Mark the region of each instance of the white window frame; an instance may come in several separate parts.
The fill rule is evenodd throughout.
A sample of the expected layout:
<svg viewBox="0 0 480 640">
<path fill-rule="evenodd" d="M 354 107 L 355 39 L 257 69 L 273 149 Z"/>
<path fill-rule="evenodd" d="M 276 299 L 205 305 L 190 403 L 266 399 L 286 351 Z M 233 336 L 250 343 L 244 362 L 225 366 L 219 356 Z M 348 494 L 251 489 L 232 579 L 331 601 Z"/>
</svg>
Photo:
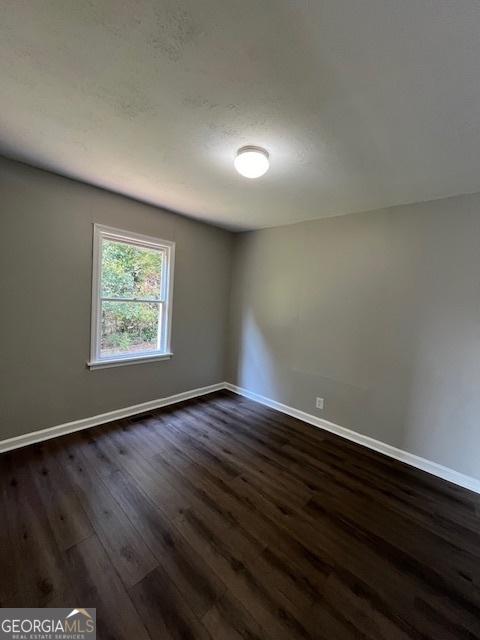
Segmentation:
<svg viewBox="0 0 480 640">
<path fill-rule="evenodd" d="M 175 248 L 175 243 L 173 242 L 129 231 L 114 228 L 94 223 L 93 244 L 92 299 L 90 360 L 87 364 L 92 369 L 142 363 L 168 359 L 172 357 L 171 344 L 172 305 Z M 101 304 L 103 299 L 101 295 L 102 255 L 102 246 L 103 240 L 110 240 L 129 243 L 142 247 L 159 249 L 165 253 L 165 259 L 162 271 L 161 297 L 151 301 L 161 303 L 162 315 L 162 332 L 157 349 L 147 352 L 139 352 L 135 354 L 121 354 L 113 356 L 102 357 L 100 353 L 101 325 Z"/>
</svg>

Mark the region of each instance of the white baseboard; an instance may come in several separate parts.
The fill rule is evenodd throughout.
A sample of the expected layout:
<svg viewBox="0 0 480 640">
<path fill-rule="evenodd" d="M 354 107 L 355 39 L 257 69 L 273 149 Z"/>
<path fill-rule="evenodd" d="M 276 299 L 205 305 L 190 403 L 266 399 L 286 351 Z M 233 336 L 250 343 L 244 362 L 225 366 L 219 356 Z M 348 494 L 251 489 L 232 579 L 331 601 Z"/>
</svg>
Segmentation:
<svg viewBox="0 0 480 640">
<path fill-rule="evenodd" d="M 43 441 L 77 431 L 85 429 L 145 412 L 217 391 L 225 388 L 224 382 L 198 388 L 166 397 L 146 402 L 86 418 L 70 422 L 0 441 L 0 453 Z"/>
<path fill-rule="evenodd" d="M 227 382 L 223 382 L 195 389 L 167 397 L 154 400 L 48 428 L 0 441 L 0 453 L 29 445 L 77 431 L 85 429 L 145 412 L 224 389 L 228 390 L 303 421 L 318 428 L 326 430 L 339 436 L 434 475 L 443 479 L 480 494 L 480 480 L 463 474 L 434 462 L 392 446 L 370 437 L 273 400 L 261 395 Z"/>
<path fill-rule="evenodd" d="M 289 406 L 283 404 L 230 383 L 225 383 L 224 387 L 229 390 L 259 403 L 301 420 L 318 428 L 326 430 L 351 441 L 364 446 L 448 481 L 480 494 L 480 480 L 463 474 L 434 462 L 392 446 L 370 437 L 351 430 Z"/>
</svg>

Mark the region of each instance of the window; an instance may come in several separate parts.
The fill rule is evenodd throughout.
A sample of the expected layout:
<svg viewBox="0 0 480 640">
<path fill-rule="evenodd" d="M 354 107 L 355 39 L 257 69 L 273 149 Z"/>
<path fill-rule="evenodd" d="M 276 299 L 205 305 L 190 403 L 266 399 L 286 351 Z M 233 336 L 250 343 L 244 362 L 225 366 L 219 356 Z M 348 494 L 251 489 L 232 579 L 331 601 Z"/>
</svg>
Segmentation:
<svg viewBox="0 0 480 640">
<path fill-rule="evenodd" d="M 169 358 L 172 354 L 170 350 L 170 339 L 174 258 L 175 243 L 99 225 L 94 225 L 94 243 L 92 303 L 91 358 L 89 368 L 96 368 Z"/>
</svg>

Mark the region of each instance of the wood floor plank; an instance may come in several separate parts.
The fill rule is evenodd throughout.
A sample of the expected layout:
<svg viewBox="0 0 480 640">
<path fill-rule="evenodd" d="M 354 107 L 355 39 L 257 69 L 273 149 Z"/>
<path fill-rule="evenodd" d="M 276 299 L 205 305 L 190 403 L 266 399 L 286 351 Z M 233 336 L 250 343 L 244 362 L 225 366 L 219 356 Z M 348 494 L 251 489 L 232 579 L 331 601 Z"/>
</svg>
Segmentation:
<svg viewBox="0 0 480 640">
<path fill-rule="evenodd" d="M 58 546 L 49 521 L 31 474 L 29 463 L 33 453 L 31 447 L 2 457 L 1 462 L 6 468 L 4 476 L 6 480 L 3 493 L 6 521 L 1 524 L 7 535 L 6 546 L 2 548 L 2 554 L 9 554 L 12 560 L 8 569 L 11 573 L 2 575 L 2 590 L 4 594 L 5 606 L 16 607 L 33 606 L 29 603 L 35 602 L 37 606 L 47 606 L 57 598 L 61 598 L 70 590 L 70 580 L 61 551 Z"/>
<path fill-rule="evenodd" d="M 44 446 L 37 445 L 32 449 L 33 455 L 30 461 L 30 469 L 46 514 L 50 524 L 53 535 L 60 549 L 65 550 L 93 534 L 92 526 L 71 484 L 62 469 L 57 457 L 52 454 L 52 449 L 46 451 Z"/>
<path fill-rule="evenodd" d="M 468 548 L 468 552 L 479 557 L 480 553 L 480 532 L 477 518 L 470 518 L 467 523 L 463 517 L 459 519 L 451 515 L 448 510 L 439 508 L 438 504 L 430 499 L 421 499 L 412 491 L 403 490 L 390 482 L 388 478 L 379 478 L 368 473 L 368 469 L 361 467 L 354 468 L 348 463 L 341 465 L 328 459 L 321 450 L 314 455 L 301 453 L 303 463 L 319 470 L 323 475 L 322 488 L 329 484 L 336 488 L 348 491 L 354 495 L 361 496 L 373 502 L 381 504 L 405 518 L 415 522 L 442 537 L 449 542 L 463 548 Z"/>
<path fill-rule="evenodd" d="M 257 447 L 255 440 L 242 438 L 238 438 L 234 431 L 228 429 L 223 423 L 219 423 L 216 419 L 206 416 L 200 416 L 195 422 L 190 411 L 182 415 L 182 420 L 173 426 L 185 433 L 186 441 L 183 446 L 191 447 L 200 446 L 214 452 L 219 459 L 226 459 L 237 466 L 241 472 L 248 471 L 257 475 L 266 481 L 283 486 L 291 495 L 292 499 L 297 498 L 300 505 L 304 503 L 306 496 L 311 495 L 316 486 L 312 486 L 303 476 L 294 477 L 276 457 L 274 453 L 261 450 Z M 230 428 L 236 428 L 233 423 Z"/>
<path fill-rule="evenodd" d="M 479 505 L 479 496 L 463 488 L 446 481 L 442 481 L 430 474 L 374 451 L 328 433 L 322 448 L 326 450 L 337 452 L 341 450 L 347 461 L 352 464 L 353 469 L 360 468 L 368 471 L 374 476 L 383 480 L 387 479 L 397 487 L 418 496 L 419 500 L 431 500 L 436 501 L 438 507 L 451 509 L 455 516 L 475 517 L 475 505 Z"/>
<path fill-rule="evenodd" d="M 186 505 L 177 509 L 177 513 L 169 518 L 174 521 L 177 515 L 182 515 L 188 507 L 193 507 L 200 513 L 205 514 L 211 525 L 221 536 L 230 529 L 230 537 L 236 537 L 237 545 L 242 549 L 244 554 L 257 554 L 261 552 L 265 545 L 258 541 L 235 515 L 236 509 L 244 507 L 240 498 L 225 485 L 223 489 L 219 488 L 218 484 L 210 481 L 206 474 L 195 474 L 193 468 L 187 475 L 184 471 L 185 461 L 177 460 L 173 450 L 170 456 L 164 456 L 161 452 L 153 457 L 149 455 L 143 450 L 144 444 L 138 442 L 136 433 L 131 432 L 129 442 L 136 451 L 135 455 L 141 458 L 140 465 L 148 466 L 151 473 L 157 476 L 156 489 L 159 483 L 170 493 L 179 495 L 175 503 Z"/>
<path fill-rule="evenodd" d="M 325 490 L 307 504 L 306 511 L 315 519 L 318 513 L 327 513 L 338 522 L 342 521 L 371 536 L 373 542 L 377 540 L 379 549 L 384 535 L 388 535 L 388 544 L 421 565 L 425 565 L 438 574 L 437 581 L 443 580 L 447 583 L 455 585 L 455 589 L 469 597 L 471 591 L 477 591 L 477 595 L 480 600 L 480 592 L 472 582 L 478 562 L 476 558 L 428 530 L 403 518 L 390 510 L 386 515 L 382 504 L 378 505 L 358 496 L 352 496 L 337 487 L 335 492 Z M 436 560 L 439 556 L 445 559 L 437 569 Z M 349 499 L 348 509 L 344 506 L 347 494 Z"/>
<path fill-rule="evenodd" d="M 208 403 L 206 408 L 210 410 L 216 409 L 225 415 L 227 425 L 232 418 L 241 419 L 243 426 L 248 429 L 257 429 L 257 425 L 261 426 L 264 435 L 272 439 L 276 436 L 278 444 L 289 443 L 299 448 L 306 448 L 310 449 L 318 447 L 328 436 L 326 432 L 308 427 L 305 429 L 306 424 L 283 414 L 275 413 L 259 404 L 250 401 L 244 398 L 240 398 L 229 395 L 225 396 L 219 395 L 209 402 L 205 399 L 201 399 L 202 402 Z"/>
<path fill-rule="evenodd" d="M 161 505 L 163 511 L 172 521 L 189 506 L 188 499 L 178 491 L 176 487 L 172 486 L 161 470 L 152 466 L 151 461 L 142 455 L 142 451 L 138 449 L 138 441 L 132 433 L 135 429 L 135 425 L 128 424 L 126 428 L 110 432 L 107 437 L 102 439 L 102 447 L 115 462 L 116 470 L 120 468 L 125 471 L 140 490 L 154 503 Z"/>
<path fill-rule="evenodd" d="M 190 511 L 185 513 L 178 525 L 182 533 L 192 546 L 201 554 L 216 573 L 227 583 L 229 591 L 237 598 L 261 626 L 270 630 L 278 638 L 302 638 L 309 639 L 315 637 L 307 630 L 302 622 L 302 618 L 306 610 L 301 604 L 294 605 L 277 587 L 274 580 L 269 583 L 269 576 L 258 569 L 259 561 L 244 558 L 228 537 L 219 537 L 200 514 Z"/>
<path fill-rule="evenodd" d="M 5 606 L 71 606 L 72 601 L 97 608 L 99 639 L 251 640 L 480 640 L 480 496 L 232 393 L 223 391 L 13 452 L 0 456 L 0 605 Z"/>
<path fill-rule="evenodd" d="M 307 449 L 291 438 L 288 444 L 294 444 L 296 449 L 323 455 L 327 453 L 352 468 L 376 474 L 376 478 L 384 481 L 388 478 L 392 482 L 396 483 L 398 489 L 403 489 L 407 494 L 417 493 L 419 499 L 425 500 L 429 498 L 435 500 L 440 496 L 436 506 L 443 508 L 449 505 L 460 508 L 455 515 L 459 516 L 462 510 L 467 514 L 473 514 L 480 504 L 479 496 L 449 482 L 439 482 L 437 478 L 418 469 L 386 457 L 379 453 L 356 444 L 323 430 L 315 428 L 293 417 L 273 411 L 259 404 L 244 398 L 238 398 L 225 391 L 217 402 L 230 404 L 233 411 L 237 405 L 237 412 L 250 414 L 253 418 L 245 424 L 253 429 L 260 423 L 253 416 L 260 417 L 263 430 L 288 428 L 292 431 L 317 438 L 317 444 L 310 442 Z M 227 400 L 221 397 L 227 394 Z M 321 446 L 317 445 L 321 440 Z"/>
<path fill-rule="evenodd" d="M 349 584 L 345 583 L 338 574 L 332 573 L 324 585 L 322 606 L 313 609 L 313 617 L 316 624 L 325 625 L 324 612 L 330 613 L 329 620 L 334 619 L 344 627 L 347 626 L 349 630 L 355 630 L 362 633 L 366 637 L 375 640 L 405 640 L 411 637 L 406 631 L 398 627 L 395 622 L 376 609 L 360 590 L 351 589 Z"/>
<path fill-rule="evenodd" d="M 281 513 L 250 486 L 240 478 L 234 481 L 245 494 L 260 507 L 273 524 L 280 521 L 282 526 L 297 540 L 319 557 L 323 563 L 331 567 L 330 573 L 337 573 L 357 588 L 362 589 L 376 609 L 385 613 L 403 629 L 414 634 L 420 627 L 435 628 L 434 622 L 415 609 L 416 597 L 422 597 L 431 600 L 430 592 L 434 591 L 438 599 L 444 598 L 448 599 L 451 589 L 437 583 L 430 567 L 409 562 L 401 550 L 394 551 L 389 547 L 385 548 L 379 547 L 376 540 L 371 539 L 354 526 L 335 520 L 328 511 L 318 512 L 315 519 L 297 516 L 293 521 L 290 516 Z M 453 591 L 455 598 L 460 600 L 461 606 L 454 599 L 451 609 L 445 612 L 460 625 L 467 624 L 467 628 L 475 624 L 476 598 L 466 600 L 462 593 Z M 379 582 L 378 576 L 389 575 L 389 580 Z"/>
<path fill-rule="evenodd" d="M 130 594 L 148 629 L 152 638 L 164 640 L 213 640 L 206 628 L 194 614 L 187 603 L 163 571 L 159 567 L 130 589 Z"/>
<path fill-rule="evenodd" d="M 189 417 L 185 418 L 170 414 L 158 420 L 152 420 L 147 423 L 151 431 L 155 432 L 162 445 L 158 452 L 165 451 L 169 454 L 173 450 L 179 450 L 185 452 L 200 465 L 212 474 L 226 482 L 240 475 L 241 469 L 237 462 L 229 460 L 225 452 L 214 451 L 198 439 L 198 433 L 193 434 Z"/>
<path fill-rule="evenodd" d="M 262 429 L 252 429 L 247 423 L 245 418 L 241 418 L 237 415 L 228 417 L 233 432 L 224 431 L 224 435 L 230 440 L 235 440 L 236 448 L 240 445 L 249 452 L 250 458 L 253 456 L 261 461 L 262 465 L 261 474 L 263 475 L 266 469 L 271 468 L 276 480 L 290 482 L 294 480 L 301 489 L 302 497 L 307 492 L 314 492 L 321 483 L 321 474 L 318 470 L 314 472 L 298 465 L 298 458 L 290 453 L 285 447 L 286 441 L 281 444 L 272 442 L 271 433 Z M 206 412 L 210 417 L 215 429 L 216 425 L 215 421 L 220 416 L 217 408 L 209 408 Z M 226 417 L 221 419 L 225 421 Z"/>
<path fill-rule="evenodd" d="M 96 608 L 97 618 L 97 640 L 133 640 L 152 640 L 159 636 L 148 634 L 143 621 L 139 615 L 116 572 L 105 550 L 96 535 L 93 535 L 68 550 L 66 554 L 69 570 L 73 578 L 73 587 L 77 601 L 83 607 L 87 608 L 92 607 Z"/>
<path fill-rule="evenodd" d="M 110 478 L 109 487 L 113 494 L 152 552 L 165 573 L 177 588 L 197 616 L 202 617 L 205 613 L 223 594 L 226 588 L 224 584 L 180 534 L 172 522 L 167 519 L 158 506 L 151 503 L 128 478 L 123 472 L 118 472 Z"/>
<path fill-rule="evenodd" d="M 55 448 L 60 446 L 63 454 L 63 469 L 73 484 L 78 497 L 93 526 L 95 532 L 107 551 L 111 561 L 126 586 L 130 586 L 138 582 L 159 563 L 154 556 L 117 502 L 105 486 L 100 476 L 93 467 L 89 465 L 82 452 L 82 443 L 80 435 L 71 438 L 68 444 L 55 442 L 48 443 L 49 447 Z"/>
<path fill-rule="evenodd" d="M 205 614 L 202 620 L 203 624 L 208 629 L 213 639 L 232 640 L 263 640 L 268 637 L 268 634 L 246 610 L 236 598 L 228 592 Z"/>
</svg>

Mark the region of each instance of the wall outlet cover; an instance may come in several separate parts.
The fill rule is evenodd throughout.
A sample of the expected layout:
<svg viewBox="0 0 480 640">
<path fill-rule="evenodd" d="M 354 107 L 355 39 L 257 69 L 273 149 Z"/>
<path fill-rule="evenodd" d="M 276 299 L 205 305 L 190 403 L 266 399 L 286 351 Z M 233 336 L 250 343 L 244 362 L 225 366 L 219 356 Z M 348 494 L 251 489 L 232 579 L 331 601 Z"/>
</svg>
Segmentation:
<svg viewBox="0 0 480 640">
<path fill-rule="evenodd" d="M 316 408 L 322 410 L 324 409 L 324 399 L 320 397 L 317 397 L 316 400 Z"/>
</svg>

